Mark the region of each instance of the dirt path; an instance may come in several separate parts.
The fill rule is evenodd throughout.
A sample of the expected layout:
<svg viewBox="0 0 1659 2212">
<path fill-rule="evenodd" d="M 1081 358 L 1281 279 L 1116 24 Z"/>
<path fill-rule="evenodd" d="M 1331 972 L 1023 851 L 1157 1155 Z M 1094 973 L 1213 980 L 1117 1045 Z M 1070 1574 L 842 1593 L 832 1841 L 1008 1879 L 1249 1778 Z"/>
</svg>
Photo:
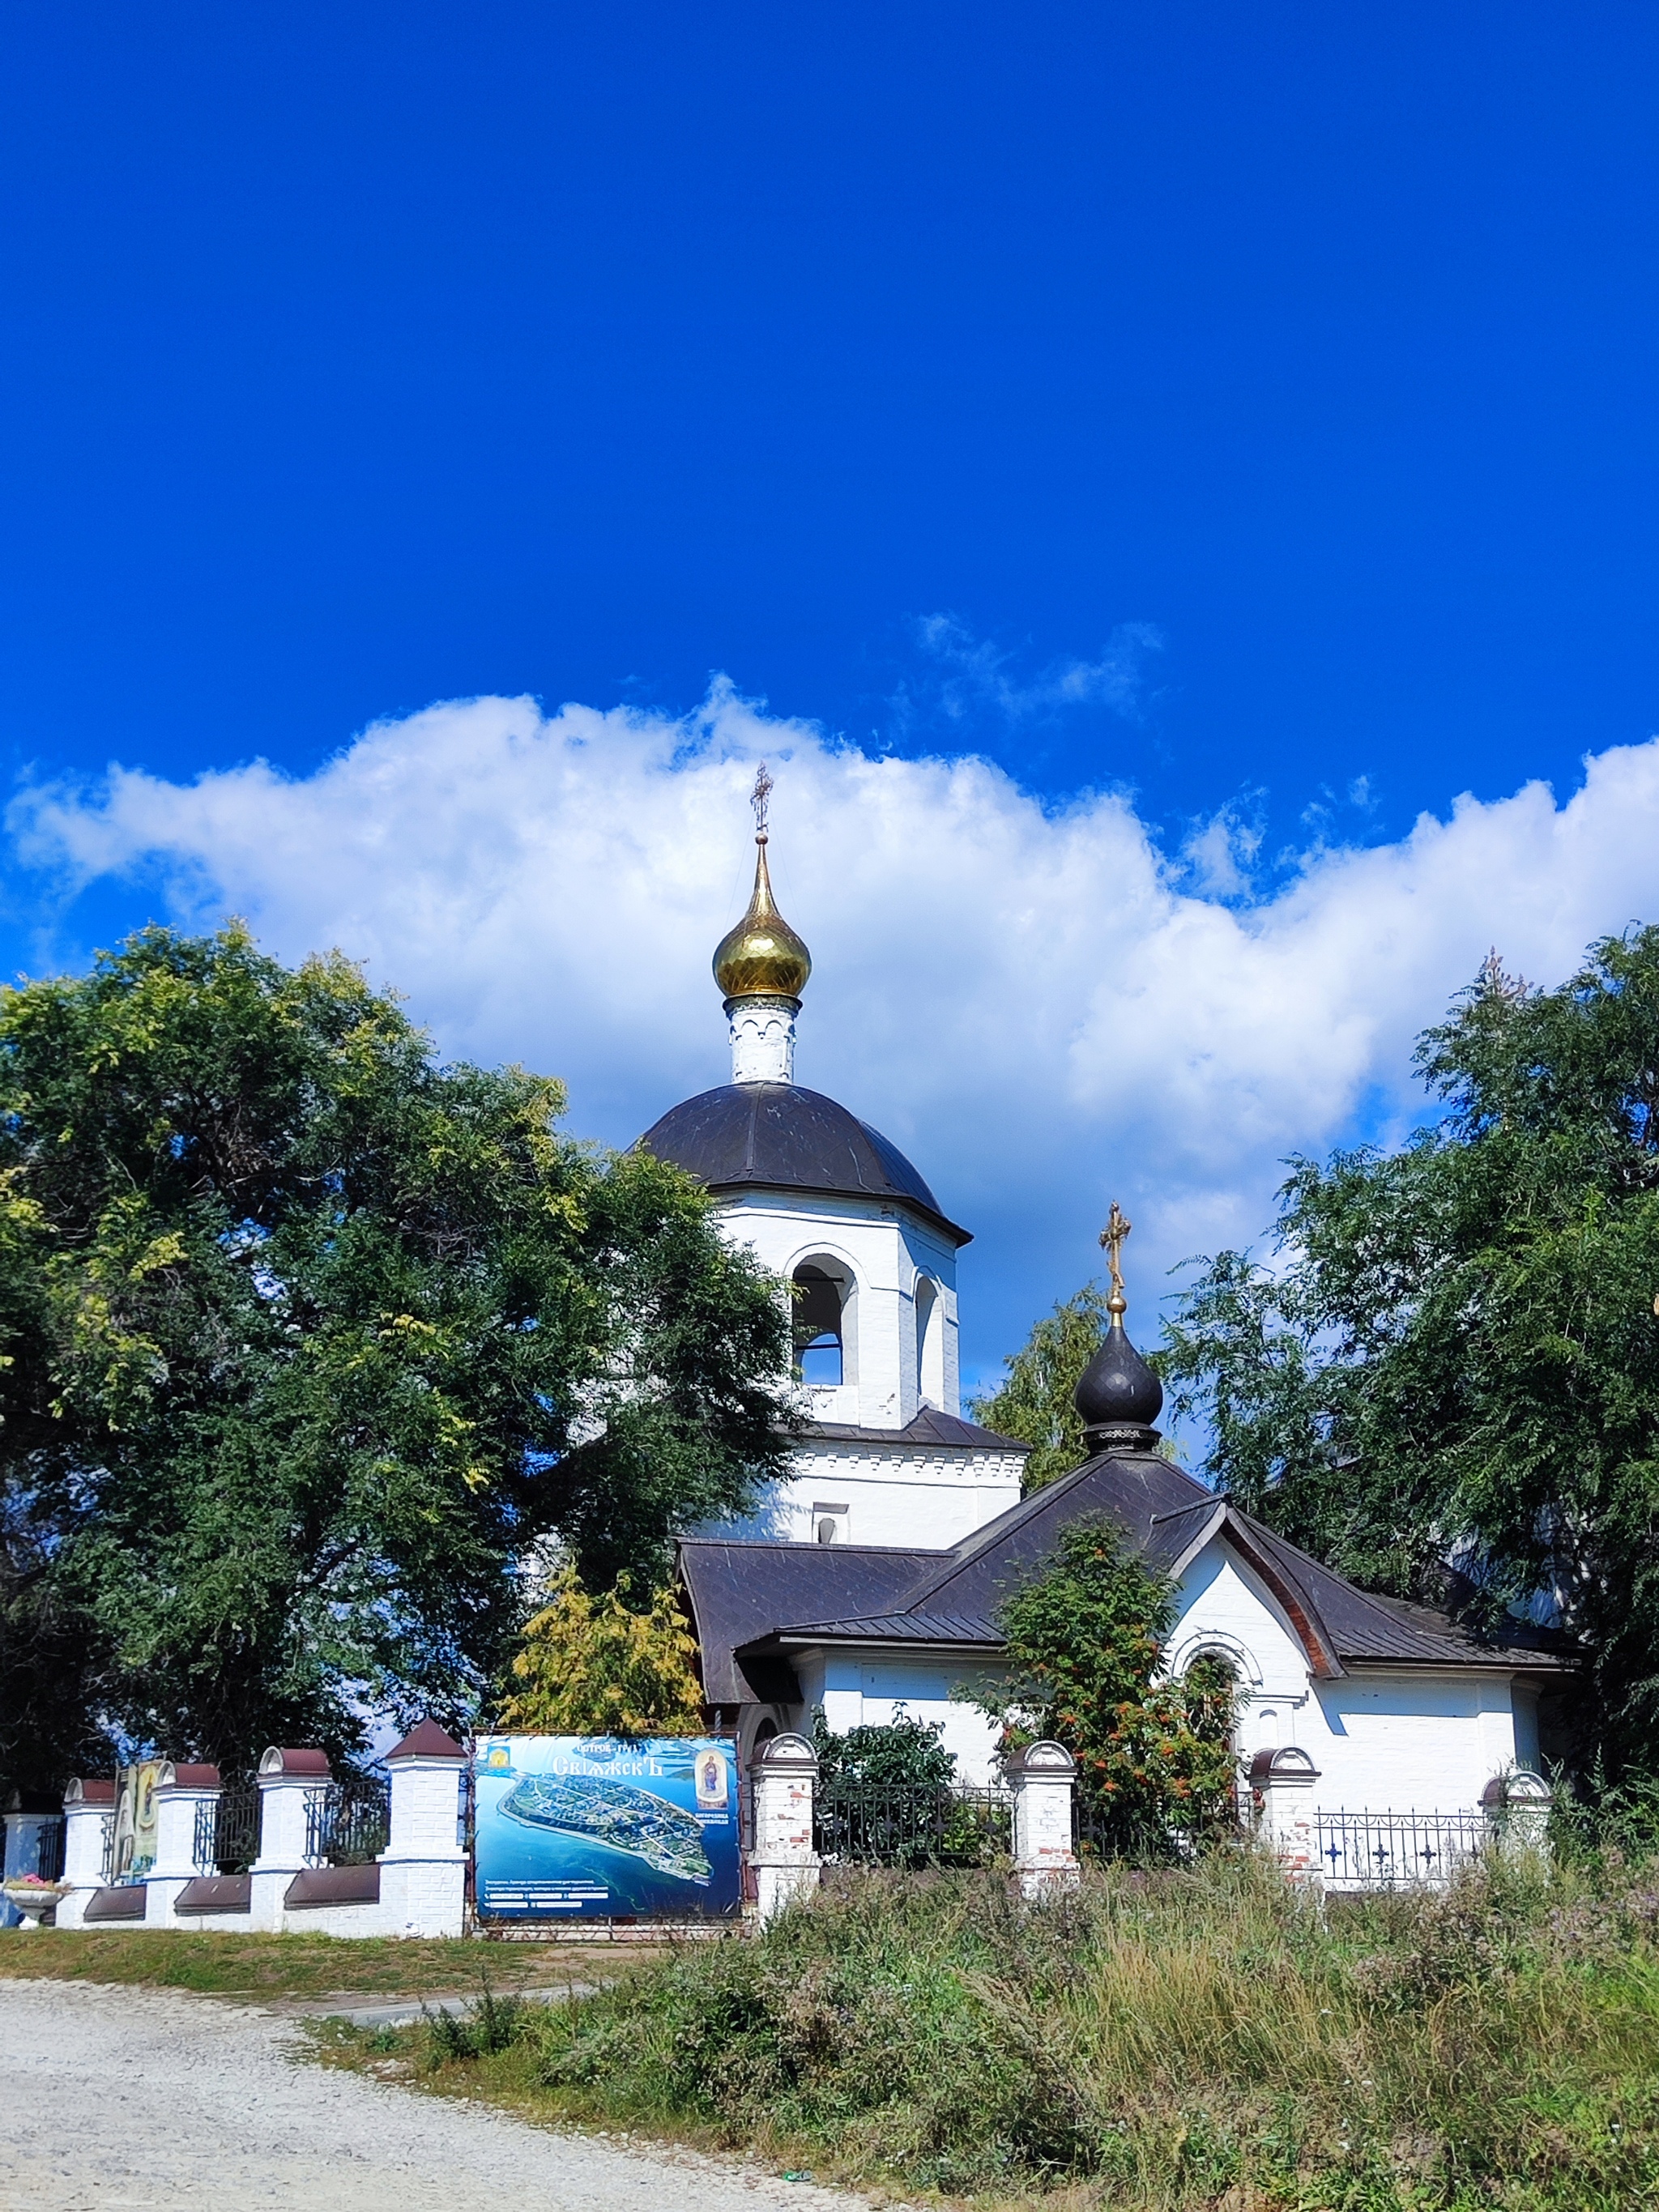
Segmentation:
<svg viewBox="0 0 1659 2212">
<path fill-rule="evenodd" d="M 266 2207 L 334 2212 L 490 2212 L 518 2202 L 544 2212 L 756 2212 L 776 2205 L 797 2212 L 856 2212 L 860 2199 L 669 2148 L 650 2153 L 540 2130 L 485 2109 L 374 2083 L 358 2075 L 293 2062 L 294 2024 L 263 2011 L 173 1992 L 58 1983 L 0 1982 L 0 2207 L 6 2212 L 243 2212 Z"/>
</svg>

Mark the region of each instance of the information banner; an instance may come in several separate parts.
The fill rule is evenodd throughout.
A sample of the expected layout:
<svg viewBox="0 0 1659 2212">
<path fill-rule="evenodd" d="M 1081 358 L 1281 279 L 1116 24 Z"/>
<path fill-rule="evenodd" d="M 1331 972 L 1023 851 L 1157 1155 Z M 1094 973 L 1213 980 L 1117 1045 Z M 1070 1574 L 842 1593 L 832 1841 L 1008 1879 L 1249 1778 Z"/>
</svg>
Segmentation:
<svg viewBox="0 0 1659 2212">
<path fill-rule="evenodd" d="M 479 1739 L 475 1755 L 476 1900 L 483 1917 L 556 1919 L 734 1915 L 740 1907 L 741 1880 L 735 1746 L 725 1740 L 495 1736 Z"/>
</svg>

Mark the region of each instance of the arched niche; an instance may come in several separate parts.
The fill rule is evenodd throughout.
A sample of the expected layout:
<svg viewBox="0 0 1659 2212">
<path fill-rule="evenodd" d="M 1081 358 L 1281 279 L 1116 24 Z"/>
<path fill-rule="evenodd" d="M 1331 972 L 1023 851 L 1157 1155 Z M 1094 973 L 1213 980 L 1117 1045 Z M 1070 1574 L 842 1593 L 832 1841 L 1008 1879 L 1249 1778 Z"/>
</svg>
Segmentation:
<svg viewBox="0 0 1659 2212">
<path fill-rule="evenodd" d="M 1171 1677 L 1183 1675 L 1195 1659 L 1206 1656 L 1220 1659 L 1230 1666 L 1241 1689 L 1260 1691 L 1263 1679 L 1261 1665 L 1244 1642 L 1229 1632 L 1197 1627 L 1181 1636 L 1170 1650 L 1167 1668 Z"/>
</svg>

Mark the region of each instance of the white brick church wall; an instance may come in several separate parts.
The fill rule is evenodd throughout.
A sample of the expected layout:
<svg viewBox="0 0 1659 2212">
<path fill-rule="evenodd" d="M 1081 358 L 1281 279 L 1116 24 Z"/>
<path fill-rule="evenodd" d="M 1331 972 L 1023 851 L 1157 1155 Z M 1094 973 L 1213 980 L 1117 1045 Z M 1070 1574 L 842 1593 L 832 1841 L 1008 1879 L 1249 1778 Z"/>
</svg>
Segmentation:
<svg viewBox="0 0 1659 2212">
<path fill-rule="evenodd" d="M 1178 1673 L 1205 1650 L 1231 1659 L 1246 1696 L 1238 1733 L 1242 1753 L 1291 1744 L 1308 1753 L 1320 1773 L 1310 1799 L 1312 1810 L 1446 1812 L 1474 1808 L 1486 1782 L 1509 1767 L 1536 1765 L 1537 1749 L 1531 1693 L 1502 1669 L 1353 1667 L 1336 1681 L 1313 1681 L 1304 1648 L 1278 1601 L 1226 1544 L 1214 1539 L 1181 1578 L 1181 1612 L 1167 1647 L 1170 1666 Z M 833 1729 L 890 1722 L 899 1711 L 941 1724 L 963 1782 L 981 1784 L 991 1779 L 997 1730 L 952 1692 L 985 1671 L 969 1656 L 892 1648 L 854 1652 L 828 1647 L 797 1656 L 804 1723 L 818 1704 Z"/>
</svg>

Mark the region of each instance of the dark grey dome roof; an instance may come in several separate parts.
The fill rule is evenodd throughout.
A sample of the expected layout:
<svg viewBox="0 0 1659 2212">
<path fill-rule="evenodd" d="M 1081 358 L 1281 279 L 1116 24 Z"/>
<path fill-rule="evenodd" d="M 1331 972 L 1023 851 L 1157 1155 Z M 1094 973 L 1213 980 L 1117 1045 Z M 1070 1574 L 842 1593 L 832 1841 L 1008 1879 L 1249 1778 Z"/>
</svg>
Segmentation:
<svg viewBox="0 0 1659 2212">
<path fill-rule="evenodd" d="M 714 1089 L 675 1106 L 638 1140 L 640 1146 L 691 1174 L 714 1192 L 751 1187 L 811 1190 L 843 1196 L 873 1198 L 902 1203 L 927 1217 L 960 1246 L 970 1235 L 944 1216 L 930 1188 L 914 1165 L 882 1134 L 830 1097 L 798 1085 L 777 1083 L 747 1083 Z"/>
<path fill-rule="evenodd" d="M 1152 1449 L 1158 1439 L 1154 1424 L 1163 1406 L 1162 1384 L 1126 1336 L 1120 1319 L 1115 1319 L 1101 1346 L 1075 1387 L 1073 1401 L 1084 1424 L 1085 1443 L 1093 1452 L 1120 1447 Z"/>
</svg>

